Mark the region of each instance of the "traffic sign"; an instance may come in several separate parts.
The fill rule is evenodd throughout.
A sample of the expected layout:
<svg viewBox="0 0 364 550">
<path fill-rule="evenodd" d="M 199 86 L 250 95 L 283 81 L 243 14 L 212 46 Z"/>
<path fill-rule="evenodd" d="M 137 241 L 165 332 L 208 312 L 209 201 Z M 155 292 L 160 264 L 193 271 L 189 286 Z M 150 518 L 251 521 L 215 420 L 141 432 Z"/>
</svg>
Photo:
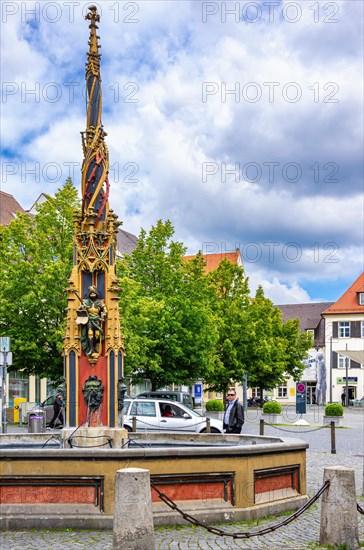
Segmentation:
<svg viewBox="0 0 364 550">
<path fill-rule="evenodd" d="M 11 366 L 12 364 L 12 352 L 0 352 L 0 366 L 5 366 L 6 363 L 6 366 Z"/>
<path fill-rule="evenodd" d="M 196 398 L 200 398 L 201 400 L 202 394 L 202 384 L 196 383 L 198 384 L 194 384 L 194 397 Z"/>
<path fill-rule="evenodd" d="M 306 397 L 307 387 L 306 383 L 302 382 L 298 382 L 297 384 L 296 382 L 296 413 L 299 414 L 305 414 L 306 412 L 306 407 L 307 399 Z"/>
<path fill-rule="evenodd" d="M 10 352 L 10 338 L 8 337 L 2 336 L 4 337 L 0 337 L 0 351 L 5 352 Z"/>
</svg>

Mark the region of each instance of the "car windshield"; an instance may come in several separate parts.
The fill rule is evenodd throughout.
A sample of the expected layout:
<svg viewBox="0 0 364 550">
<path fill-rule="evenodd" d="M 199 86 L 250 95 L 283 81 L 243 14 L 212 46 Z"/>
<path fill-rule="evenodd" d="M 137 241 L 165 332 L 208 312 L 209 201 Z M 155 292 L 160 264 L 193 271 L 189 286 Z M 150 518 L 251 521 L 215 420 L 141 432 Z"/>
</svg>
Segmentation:
<svg viewBox="0 0 364 550">
<path fill-rule="evenodd" d="M 184 407 L 191 416 L 200 417 L 204 416 L 194 410 L 190 408 L 186 405 L 183 405 Z"/>
</svg>

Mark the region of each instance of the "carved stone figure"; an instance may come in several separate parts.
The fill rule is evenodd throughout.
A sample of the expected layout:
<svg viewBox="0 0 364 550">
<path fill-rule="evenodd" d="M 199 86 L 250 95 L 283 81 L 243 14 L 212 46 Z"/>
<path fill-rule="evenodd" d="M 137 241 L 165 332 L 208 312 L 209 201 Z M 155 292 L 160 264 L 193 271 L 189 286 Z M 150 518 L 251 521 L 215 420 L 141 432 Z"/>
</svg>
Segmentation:
<svg viewBox="0 0 364 550">
<path fill-rule="evenodd" d="M 326 368 L 324 360 L 324 357 L 322 353 L 318 353 L 316 358 L 317 378 L 316 388 L 315 395 L 317 405 L 325 405 L 326 401 Z"/>
<path fill-rule="evenodd" d="M 88 412 L 94 412 L 98 410 L 102 404 L 104 387 L 103 388 L 102 382 L 97 376 L 93 375 L 88 378 L 82 388 L 82 391 L 84 395 L 85 402 L 88 408 Z"/>
<path fill-rule="evenodd" d="M 56 395 L 60 394 L 64 403 L 66 400 L 66 382 L 65 378 L 62 377 L 59 381 L 59 384 L 56 389 Z"/>
<path fill-rule="evenodd" d="M 122 378 L 121 377 L 118 381 L 118 409 L 119 411 L 123 410 L 124 406 L 124 400 L 127 387 L 124 383 L 124 379 Z"/>
<path fill-rule="evenodd" d="M 93 286 L 89 286 L 88 298 L 84 300 L 82 306 L 79 307 L 77 311 L 77 323 L 81 325 L 81 343 L 84 350 L 89 357 L 95 356 L 99 356 L 101 352 L 101 344 L 104 339 L 104 322 L 107 315 L 107 309 L 103 300 L 99 299 L 99 294 L 97 288 Z"/>
</svg>

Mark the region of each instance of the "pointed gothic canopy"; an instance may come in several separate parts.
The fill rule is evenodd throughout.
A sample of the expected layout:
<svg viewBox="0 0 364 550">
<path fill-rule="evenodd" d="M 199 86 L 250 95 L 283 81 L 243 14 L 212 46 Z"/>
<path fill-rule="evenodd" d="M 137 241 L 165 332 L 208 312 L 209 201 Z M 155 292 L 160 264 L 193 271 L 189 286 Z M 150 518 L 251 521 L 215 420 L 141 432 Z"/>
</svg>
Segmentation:
<svg viewBox="0 0 364 550">
<path fill-rule="evenodd" d="M 90 31 L 88 59 L 86 66 L 86 84 L 88 99 L 86 132 L 81 132 L 84 158 L 82 169 L 82 216 L 92 212 L 96 213 L 95 228 L 100 221 L 106 220 L 108 212 L 109 183 L 108 179 L 109 161 L 109 154 L 104 139 L 107 134 L 103 128 L 101 119 L 102 113 L 102 96 L 100 66 L 101 55 L 99 51 L 100 46 L 98 42 L 99 38 L 97 31 L 98 27 L 96 23 L 100 21 L 96 6 L 90 6 L 85 19 L 90 21 Z"/>
</svg>

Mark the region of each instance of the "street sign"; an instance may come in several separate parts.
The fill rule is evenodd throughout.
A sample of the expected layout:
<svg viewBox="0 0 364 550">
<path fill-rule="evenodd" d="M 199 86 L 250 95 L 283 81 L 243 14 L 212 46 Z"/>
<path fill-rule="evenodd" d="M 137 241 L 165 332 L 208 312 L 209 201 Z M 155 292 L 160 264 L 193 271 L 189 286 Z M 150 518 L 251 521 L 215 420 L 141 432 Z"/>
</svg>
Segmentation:
<svg viewBox="0 0 364 550">
<path fill-rule="evenodd" d="M 296 382 L 296 413 L 299 414 L 305 414 L 306 412 L 307 394 L 307 387 L 306 383 L 302 382 L 298 382 L 297 384 Z"/>
<path fill-rule="evenodd" d="M 201 399 L 202 395 L 202 384 L 196 383 L 198 384 L 194 384 L 194 397 L 197 398 Z"/>
<path fill-rule="evenodd" d="M 11 338 L 3 336 L 5 337 L 0 337 L 0 351 L 5 352 L 10 352 L 10 339 Z"/>
<path fill-rule="evenodd" d="M 6 366 L 11 366 L 12 364 L 12 352 L 3 352 L 5 353 L 0 352 L 0 366 L 4 366 L 6 363 Z"/>
</svg>

